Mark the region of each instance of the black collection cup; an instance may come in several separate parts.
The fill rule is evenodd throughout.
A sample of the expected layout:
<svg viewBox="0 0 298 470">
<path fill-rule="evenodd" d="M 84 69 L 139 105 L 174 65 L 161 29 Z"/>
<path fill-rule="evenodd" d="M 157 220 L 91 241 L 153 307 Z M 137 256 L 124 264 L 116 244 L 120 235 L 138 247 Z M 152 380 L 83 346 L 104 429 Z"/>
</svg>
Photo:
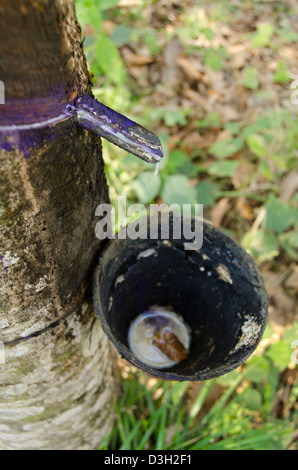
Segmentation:
<svg viewBox="0 0 298 470">
<path fill-rule="evenodd" d="M 120 355 L 130 363 L 152 376 L 166 380 L 195 381 L 210 379 L 224 374 L 238 367 L 252 354 L 261 339 L 267 322 L 268 302 L 263 280 L 254 261 L 241 246 L 224 233 L 207 222 L 203 222 L 203 242 L 201 248 L 186 249 L 190 241 L 183 236 L 173 239 L 173 224 L 177 224 L 178 216 L 164 214 L 159 219 L 158 226 L 159 230 L 157 239 L 149 239 L 151 218 L 142 219 L 139 223 L 141 237 L 137 239 L 124 238 L 121 231 L 116 239 L 109 242 L 100 259 L 94 274 L 93 295 L 95 310 L 103 329 Z M 149 311 L 153 305 L 169 311 L 174 311 L 183 319 L 190 330 L 190 343 L 187 357 L 174 365 L 161 369 L 155 368 L 143 362 L 132 352 L 128 340 L 128 332 L 133 321 L 143 312 Z M 169 234 L 163 228 L 163 222 L 170 224 Z M 183 218 L 179 218 L 179 223 L 183 224 Z M 191 219 L 192 227 L 196 223 Z"/>
</svg>

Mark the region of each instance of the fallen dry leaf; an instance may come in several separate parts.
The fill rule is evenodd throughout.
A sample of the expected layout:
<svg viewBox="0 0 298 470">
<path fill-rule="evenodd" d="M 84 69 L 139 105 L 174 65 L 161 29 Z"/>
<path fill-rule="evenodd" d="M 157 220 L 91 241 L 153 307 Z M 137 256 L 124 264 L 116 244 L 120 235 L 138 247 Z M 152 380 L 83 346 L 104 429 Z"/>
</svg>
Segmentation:
<svg viewBox="0 0 298 470">
<path fill-rule="evenodd" d="M 108 35 L 108 36 L 112 34 L 117 25 L 114 21 L 107 20 L 103 20 L 101 24 L 101 29 L 104 34 Z"/>
<path fill-rule="evenodd" d="M 232 133 L 230 129 L 227 129 L 220 131 L 217 136 L 216 141 L 217 142 L 221 142 L 226 140 L 232 137 Z"/>
<path fill-rule="evenodd" d="M 187 135 L 184 139 L 183 143 L 193 149 L 194 148 L 207 149 L 215 142 L 216 138 L 216 133 L 210 133 L 212 132 L 202 135 L 201 135 L 196 131 L 195 131 L 188 134 Z"/>
<path fill-rule="evenodd" d="M 198 69 L 195 63 L 185 57 L 181 55 L 179 55 L 177 59 L 177 63 L 189 80 L 200 80 L 202 74 L 201 73 Z"/>
<path fill-rule="evenodd" d="M 210 213 L 210 219 L 213 225 L 217 227 L 220 227 L 223 219 L 228 210 L 231 206 L 231 204 L 229 198 L 223 197 L 225 198 L 220 199 L 211 210 Z"/>
<path fill-rule="evenodd" d="M 281 182 L 280 187 L 280 199 L 285 202 L 289 201 L 292 197 L 293 196 L 294 196 L 298 189 L 298 172 L 291 172 L 284 176 Z"/>
<path fill-rule="evenodd" d="M 263 269 L 262 273 L 265 283 L 268 294 L 269 300 L 269 321 L 274 324 L 283 327 L 287 325 L 292 323 L 297 315 L 297 307 L 294 301 L 287 293 L 284 288 L 282 284 L 287 271 L 284 273 L 276 273 L 269 271 L 264 271 Z"/>
<path fill-rule="evenodd" d="M 171 84 L 177 84 L 180 80 L 181 75 L 181 71 L 177 63 L 177 60 L 182 51 L 182 47 L 180 41 L 175 35 L 166 45 L 163 52 L 163 61 L 162 78 L 162 82 L 168 85 Z"/>
<path fill-rule="evenodd" d="M 198 105 L 208 113 L 212 111 L 212 107 L 211 105 L 206 98 L 202 98 L 199 93 L 198 93 L 190 88 L 186 87 L 188 88 L 183 88 L 183 95 L 193 102 L 194 103 Z"/>
<path fill-rule="evenodd" d="M 154 58 L 152 56 L 146 55 L 137 54 L 132 51 L 129 47 L 123 47 L 121 51 L 122 56 L 127 67 L 134 66 L 140 66 L 147 65 L 153 62 L 154 62 Z"/>
<path fill-rule="evenodd" d="M 216 108 L 217 113 L 219 114 L 222 123 L 224 123 L 239 120 L 241 119 L 241 115 L 238 111 L 237 109 L 232 106 L 228 105 L 218 104 Z"/>
<path fill-rule="evenodd" d="M 255 217 L 254 216 L 253 210 L 249 203 L 247 199 L 242 197 L 239 197 L 236 203 L 236 208 L 239 213 L 243 219 L 247 220 L 251 220 Z"/>
<path fill-rule="evenodd" d="M 289 277 L 287 279 L 285 283 L 285 285 L 286 287 L 294 289 L 296 291 L 298 291 L 298 268 L 297 266 L 297 270 L 291 273 Z"/>
<path fill-rule="evenodd" d="M 231 177 L 233 185 L 234 185 L 235 189 L 239 189 L 244 186 L 248 184 L 255 170 L 253 165 L 245 161 L 240 161 L 233 174 Z"/>
</svg>

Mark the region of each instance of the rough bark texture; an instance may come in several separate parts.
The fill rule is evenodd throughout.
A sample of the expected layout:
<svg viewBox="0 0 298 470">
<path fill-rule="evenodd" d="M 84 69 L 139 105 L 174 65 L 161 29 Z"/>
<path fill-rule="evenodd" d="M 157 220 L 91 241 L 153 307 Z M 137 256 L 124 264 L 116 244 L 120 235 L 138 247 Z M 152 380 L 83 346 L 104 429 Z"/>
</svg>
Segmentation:
<svg viewBox="0 0 298 470">
<path fill-rule="evenodd" d="M 39 131 L 39 138 L 29 139 L 30 155 L 24 153 L 20 147 L 13 145 L 13 150 L 0 150 L 0 283 L 0 433 L 0 449 L 95 449 L 109 432 L 116 387 L 113 353 L 95 317 L 90 294 L 90 275 L 98 253 L 102 247 L 95 235 L 95 209 L 99 203 L 108 202 L 108 192 L 104 172 L 99 138 L 77 127 L 73 117 L 59 122 L 49 130 Z M 0 125 L 29 123 L 52 118 L 60 114 L 69 98 L 69 90 L 72 85 L 81 93 L 90 93 L 90 80 L 82 47 L 80 33 L 72 2 L 64 0 L 0 0 L 0 79 L 5 83 L 5 105 L 0 105 Z"/>
</svg>

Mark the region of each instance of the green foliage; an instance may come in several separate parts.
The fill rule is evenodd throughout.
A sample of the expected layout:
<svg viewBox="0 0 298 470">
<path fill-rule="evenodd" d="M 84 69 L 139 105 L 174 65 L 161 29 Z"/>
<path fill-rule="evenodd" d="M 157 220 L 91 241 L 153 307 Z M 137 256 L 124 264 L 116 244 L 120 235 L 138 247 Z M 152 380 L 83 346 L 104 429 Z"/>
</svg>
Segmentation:
<svg viewBox="0 0 298 470">
<path fill-rule="evenodd" d="M 268 200 L 265 206 L 267 211 L 266 224 L 266 228 L 275 232 L 280 233 L 285 231 L 291 227 L 294 221 L 293 218 L 296 210 L 291 208 L 288 204 L 283 202 L 274 196 L 271 195 Z"/>
<path fill-rule="evenodd" d="M 218 71 L 222 70 L 223 64 L 223 60 L 228 57 L 228 54 L 226 50 L 223 46 L 221 46 L 217 49 L 206 49 L 204 55 L 204 63 L 214 71 Z"/>
<path fill-rule="evenodd" d="M 119 0 L 97 0 L 96 3 L 97 3 L 99 8 L 103 11 L 109 9 L 113 7 L 119 3 Z"/>
<path fill-rule="evenodd" d="M 176 125 L 183 126 L 187 124 L 186 116 L 190 113 L 190 109 L 180 109 L 178 108 L 174 109 L 169 106 L 165 106 L 150 110 L 150 113 L 147 113 L 147 119 L 154 121 L 163 121 L 170 128 Z"/>
<path fill-rule="evenodd" d="M 105 13 L 105 11 L 113 7 L 119 3 L 119 0 L 76 0 L 76 11 L 82 27 L 84 28 L 89 25 L 93 27 L 93 35 L 86 38 L 85 43 L 85 48 L 91 72 L 98 76 L 103 75 L 113 83 L 119 86 L 123 84 L 126 78 L 126 71 L 120 54 L 116 46 L 117 40 L 119 41 L 119 31 L 117 35 L 114 31 L 114 37 L 109 38 L 103 33 L 101 28 Z"/>
<path fill-rule="evenodd" d="M 277 71 L 274 76 L 274 81 L 277 83 L 287 83 L 291 81 L 291 79 L 286 69 L 286 65 L 283 61 L 279 61 Z"/>
<path fill-rule="evenodd" d="M 233 155 L 239 151 L 243 148 L 244 144 L 243 140 L 240 138 L 235 137 L 214 143 L 210 148 L 209 151 L 215 155 L 220 158 L 225 158 Z"/>
<path fill-rule="evenodd" d="M 282 179 L 297 168 L 298 116 L 287 107 L 283 110 L 273 91 L 290 88 L 290 79 L 286 62 L 278 58 L 271 77 L 265 88 L 262 74 L 263 66 L 268 70 L 268 56 L 273 61 L 285 44 L 297 41 L 297 36 L 285 11 L 278 22 L 274 15 L 268 15 L 263 23 L 258 23 L 256 33 L 249 33 L 250 43 L 245 53 L 251 58 L 239 69 L 231 71 L 232 51 L 218 42 L 217 27 L 237 17 L 238 23 L 243 2 L 216 2 L 204 18 L 193 15 L 187 2 L 173 12 L 180 20 L 165 19 L 165 28 L 146 23 L 144 13 L 155 6 L 156 2 L 141 2 L 136 6 L 125 8 L 122 14 L 117 0 L 76 0 L 77 11 L 85 38 L 84 45 L 90 70 L 94 73 L 94 94 L 101 101 L 130 116 L 158 134 L 162 140 L 165 156 L 162 160 L 159 175 L 155 177 L 153 167 L 105 142 L 103 151 L 112 202 L 117 210 L 118 195 L 128 195 L 128 204 L 138 202 L 146 205 L 153 202 L 164 202 L 168 204 L 201 203 L 208 209 L 213 208 L 223 196 L 236 201 L 241 198 L 251 203 L 252 219 L 242 220 L 234 207 L 228 214 L 234 234 L 259 263 L 277 262 L 279 254 L 298 260 L 298 222 L 297 195 L 285 200 L 279 197 Z M 153 384 L 142 374 L 132 372 L 123 383 L 123 393 L 117 405 L 117 423 L 102 448 L 121 449 L 286 449 L 291 439 L 293 429 L 291 412 L 285 420 L 274 419 L 273 411 L 281 385 L 279 376 L 289 364 L 292 353 L 291 344 L 297 337 L 297 329 L 288 329 L 280 342 L 270 344 L 263 353 L 254 355 L 242 368 L 218 379 L 205 382 L 190 409 L 185 406 L 188 384 L 157 381 Z M 182 97 L 180 107 L 170 93 L 168 102 L 163 101 L 161 106 L 153 106 L 147 97 L 157 92 L 168 98 L 166 85 L 162 84 L 148 88 L 146 80 L 139 88 L 126 69 L 118 48 L 129 43 L 136 52 L 145 49 L 160 62 L 168 40 L 175 36 L 179 37 L 185 56 L 194 51 L 199 59 L 202 81 L 190 85 L 199 95 L 207 78 L 207 87 L 212 93 L 213 78 L 231 73 L 230 78 L 237 81 L 240 90 L 254 102 L 267 104 L 257 107 L 258 112 L 240 113 L 239 118 L 227 117 L 212 104 L 202 110 L 200 106 L 195 109 L 187 108 Z M 197 132 L 201 138 L 212 135 L 211 144 L 200 147 L 200 139 L 192 146 L 187 140 L 188 135 Z M 221 397 L 206 411 L 207 398 L 215 387 L 221 387 Z M 226 93 L 215 83 L 216 97 L 224 106 Z M 103 32 L 104 21 L 112 18 L 115 26 L 108 35 Z M 293 405 L 297 399 L 297 387 L 293 386 L 288 402 Z M 244 161 L 252 172 L 243 178 L 241 165 Z M 250 2 L 247 9 L 256 8 L 263 12 L 261 2 Z M 223 130 L 228 131 L 224 140 L 216 138 Z M 187 136 L 179 141 L 170 141 L 175 135 Z M 268 327 L 264 336 L 270 339 L 273 331 Z M 123 221 L 116 220 L 115 232 Z M 258 56 L 266 62 L 255 62 Z M 181 83 L 174 92 L 180 93 Z"/>
<path fill-rule="evenodd" d="M 206 207 L 211 206 L 213 206 L 216 200 L 219 196 L 219 192 L 220 190 L 218 184 L 206 181 L 203 181 L 197 185 L 196 188 L 196 197 L 198 202 Z"/>
<path fill-rule="evenodd" d="M 132 184 L 138 200 L 142 204 L 147 204 L 153 201 L 155 197 L 159 194 L 159 190 L 161 185 L 161 179 L 159 175 L 155 176 L 155 173 L 150 171 L 145 171 L 139 175 Z"/>
<path fill-rule="evenodd" d="M 93 0 L 76 0 L 75 2 L 76 8 L 76 12 L 82 27 L 83 28 L 88 24 L 92 25 L 96 30 L 100 31 L 102 18 L 102 13 L 99 4 L 100 2 Z"/>
<path fill-rule="evenodd" d="M 243 71 L 243 78 L 242 82 L 245 87 L 254 90 L 258 89 L 259 85 L 258 75 L 258 71 L 259 70 L 254 67 L 245 67 Z"/>
<path fill-rule="evenodd" d="M 197 175 L 197 166 L 192 163 L 187 154 L 183 151 L 178 149 L 171 152 L 165 170 L 167 174 L 175 174 L 179 173 L 188 176 L 189 178 L 193 177 Z"/>
<path fill-rule="evenodd" d="M 240 162 L 230 160 L 227 160 L 223 161 L 218 161 L 209 166 L 208 171 L 210 175 L 212 175 L 220 177 L 231 177 L 236 169 L 239 163 Z"/>
<path fill-rule="evenodd" d="M 296 42 L 298 38 L 298 36 L 296 32 L 289 28 L 288 24 L 287 26 L 280 27 L 277 31 L 277 33 L 284 41 L 289 42 Z"/>
<path fill-rule="evenodd" d="M 235 198 L 241 195 L 263 202 L 266 212 L 264 222 L 253 234 L 249 231 L 242 236 L 242 244 L 261 262 L 275 258 L 282 250 L 292 258 L 297 259 L 297 213 L 293 201 L 283 202 L 278 199 L 278 185 L 284 175 L 295 168 L 298 136 L 298 118 L 286 111 L 278 115 L 262 112 L 254 121 L 244 125 L 239 122 L 225 122 L 223 128 L 231 131 L 231 137 L 213 143 L 207 151 L 213 158 L 205 169 L 183 147 L 183 141 L 162 162 L 160 176 L 155 177 L 150 165 L 132 161 L 133 173 L 127 166 L 128 159 L 123 160 L 123 152 L 113 150 L 112 162 L 117 159 L 115 170 L 107 168 L 109 181 L 114 189 L 112 197 L 126 193 L 130 201 L 148 204 L 159 196 L 166 202 L 192 203 L 201 202 L 207 207 L 212 207 L 222 195 Z M 118 47 L 130 41 L 146 44 L 151 54 L 159 54 L 162 50 L 160 31 L 150 25 L 141 26 L 144 4 L 130 10 L 128 16 L 114 28 L 109 36 L 103 33 L 101 27 L 104 20 L 109 18 L 111 7 L 118 16 L 118 0 L 76 0 L 77 13 L 84 30 L 89 24 L 94 32 L 86 37 L 85 44 L 89 65 L 96 78 L 105 77 L 105 83 L 94 90 L 95 95 L 111 106 L 125 111 L 138 104 L 138 96 L 129 90 L 127 74 Z M 176 34 L 188 50 L 192 47 L 199 51 L 206 66 L 215 71 L 222 71 L 230 56 L 224 46 L 212 44 L 216 33 L 216 23 L 206 23 L 182 8 L 181 13 L 184 23 L 174 27 L 168 38 Z M 175 107 L 170 104 L 144 110 L 143 119 L 151 129 L 163 125 L 170 130 L 186 126 L 193 110 Z M 275 42 L 292 41 L 297 37 L 285 16 L 277 29 L 271 20 L 258 24 L 256 32 L 251 36 L 251 48 L 269 48 Z M 233 188 L 226 191 L 227 181 L 234 176 L 239 164 L 238 159 L 251 161 L 255 169 L 254 175 L 262 177 L 271 184 L 271 191 L 264 195 L 250 194 L 249 177 L 240 192 Z M 253 65 L 244 67 L 242 71 L 242 85 L 253 93 L 262 93 L 259 69 Z M 212 111 L 196 122 L 200 129 L 220 129 L 222 125 L 220 117 L 216 111 Z M 273 77 L 273 83 L 287 84 L 290 79 L 285 62 L 279 61 Z M 211 17 L 215 21 L 229 21 L 229 16 L 235 5 L 225 6 L 218 4 Z M 196 46 L 195 40 L 205 37 L 204 46 Z M 197 178 L 197 183 L 188 182 Z M 198 154 L 204 158 L 204 151 Z M 131 22 L 125 20 L 130 17 Z"/>
<path fill-rule="evenodd" d="M 284 371 L 289 363 L 289 358 L 291 355 L 292 350 L 291 349 L 289 344 L 285 341 L 280 341 L 270 346 L 268 353 L 275 366 L 276 366 L 279 371 Z"/>
<path fill-rule="evenodd" d="M 126 74 L 121 57 L 114 43 L 109 38 L 102 34 L 98 38 L 95 44 L 95 54 L 98 65 L 103 74 L 117 85 L 121 84 L 125 81 Z"/>
<path fill-rule="evenodd" d="M 274 233 L 263 231 L 265 230 L 257 230 L 252 236 L 249 232 L 245 234 L 242 240 L 242 244 L 252 255 L 260 263 L 274 259 L 279 253 L 279 245 L 277 237 Z"/>
<path fill-rule="evenodd" d="M 247 144 L 249 148 L 256 156 L 260 157 L 264 157 L 266 154 L 266 146 L 265 141 L 263 136 L 258 134 L 251 134 L 247 136 L 246 141 Z"/>
<path fill-rule="evenodd" d="M 282 247 L 291 259 L 298 260 L 298 238 L 297 223 L 295 229 L 279 235 L 279 241 Z"/>
<path fill-rule="evenodd" d="M 102 445 L 102 449 L 121 450 L 232 450 L 285 450 L 290 443 L 295 429 L 290 419 L 281 420 L 270 417 L 275 403 L 275 399 L 279 386 L 278 376 L 289 364 L 291 357 L 290 343 L 297 333 L 297 324 L 285 332 L 285 339 L 278 343 L 270 345 L 261 356 L 257 354 L 248 360 L 242 371 L 236 370 L 219 378 L 205 381 L 190 407 L 187 411 L 185 397 L 188 391 L 188 383 L 175 383 L 153 380 L 138 372 L 130 369 L 128 377 L 122 381 L 122 395 L 116 406 L 117 422 L 111 434 Z M 220 398 L 212 405 L 206 406 L 206 400 L 215 388 L 220 391 Z M 297 390 L 293 389 L 291 399 L 292 404 L 297 398 Z"/>
<path fill-rule="evenodd" d="M 196 191 L 194 187 L 189 184 L 188 178 L 184 175 L 173 175 L 167 177 L 161 195 L 166 204 L 170 205 L 176 203 L 180 205 L 184 204 L 195 203 L 196 201 Z"/>
<path fill-rule="evenodd" d="M 259 46 L 264 47 L 269 45 L 272 34 L 273 36 L 274 30 L 274 26 L 270 23 L 264 23 L 257 26 L 257 32 L 252 39 L 252 46 Z"/>
<path fill-rule="evenodd" d="M 127 43 L 130 39 L 132 39 L 134 33 L 133 29 L 124 25 L 118 25 L 120 26 L 116 27 L 110 37 L 110 38 L 117 47 Z"/>
</svg>

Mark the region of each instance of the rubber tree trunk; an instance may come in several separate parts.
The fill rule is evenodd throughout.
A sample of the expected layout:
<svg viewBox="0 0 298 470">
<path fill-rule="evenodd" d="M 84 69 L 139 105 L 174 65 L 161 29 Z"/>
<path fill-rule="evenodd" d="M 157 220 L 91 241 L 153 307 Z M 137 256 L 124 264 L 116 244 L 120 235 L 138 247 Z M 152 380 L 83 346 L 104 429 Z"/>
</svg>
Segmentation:
<svg viewBox="0 0 298 470">
<path fill-rule="evenodd" d="M 95 449 L 111 429 L 113 404 L 117 388 L 114 356 L 94 314 L 90 291 L 90 275 L 97 256 L 102 246 L 95 236 L 95 209 L 100 203 L 108 202 L 108 190 L 105 178 L 99 138 L 78 127 L 73 118 L 59 118 L 74 93 L 91 93 L 91 84 L 82 47 L 80 27 L 77 22 L 73 3 L 68 0 L 0 0 L 0 79 L 5 87 L 5 103 L 0 105 L 0 179 L 0 449 Z M 35 131 L 6 129 L 13 124 L 29 126 L 36 122 L 45 124 Z M 48 126 L 47 121 L 55 119 L 55 125 Z"/>
</svg>

